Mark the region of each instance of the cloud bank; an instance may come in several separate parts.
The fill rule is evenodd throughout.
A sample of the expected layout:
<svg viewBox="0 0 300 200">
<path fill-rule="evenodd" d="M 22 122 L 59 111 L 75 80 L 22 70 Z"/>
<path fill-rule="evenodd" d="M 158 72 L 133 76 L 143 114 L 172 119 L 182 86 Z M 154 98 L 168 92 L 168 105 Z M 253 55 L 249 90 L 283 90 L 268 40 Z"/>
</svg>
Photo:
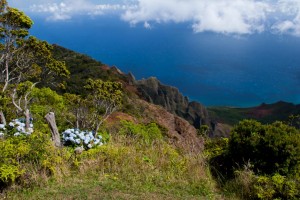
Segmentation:
<svg viewBox="0 0 300 200">
<path fill-rule="evenodd" d="M 268 31 L 278 34 L 290 34 L 300 37 L 300 0 L 110 0 L 43 0 L 28 0 L 26 5 L 18 0 L 11 0 L 13 5 L 28 6 L 31 13 L 43 13 L 47 20 L 68 20 L 77 15 L 101 15 L 113 13 L 120 15 L 121 19 L 133 25 L 142 24 L 146 29 L 151 29 L 155 23 L 165 23 L 172 22 L 176 23 L 189 22 L 194 32 L 203 32 L 208 31 L 226 34 L 233 34 L 237 35 L 258 33 Z"/>
<path fill-rule="evenodd" d="M 191 21 L 193 29 L 196 32 L 210 31 L 224 33 L 249 34 L 255 32 L 260 32 L 264 30 L 263 22 L 266 20 L 266 14 L 270 8 L 268 4 L 266 3 L 249 0 L 174 0 L 138 0 L 138 7 L 128 10 L 122 15 L 122 19 L 128 21 L 132 24 L 136 24 L 145 21 L 153 21 L 158 23 L 171 21 L 177 23 Z"/>
<path fill-rule="evenodd" d="M 282 17 L 272 26 L 272 29 L 276 32 L 282 34 L 291 34 L 300 37 L 300 0 L 283 0 L 279 1 L 277 6 L 278 12 Z"/>
<path fill-rule="evenodd" d="M 73 0 L 53 1 L 47 0 L 49 1 L 43 1 L 46 3 L 35 3 L 30 6 L 30 10 L 31 12 L 40 13 L 44 13 L 47 15 L 46 19 L 49 20 L 53 21 L 64 20 L 68 20 L 72 18 L 73 16 L 78 15 L 88 15 L 92 16 L 97 15 L 102 15 L 108 13 L 119 11 L 123 11 L 131 9 L 133 9 L 130 5 L 122 4 L 113 4 L 109 3 L 103 4 L 97 4 L 90 0 Z"/>
</svg>

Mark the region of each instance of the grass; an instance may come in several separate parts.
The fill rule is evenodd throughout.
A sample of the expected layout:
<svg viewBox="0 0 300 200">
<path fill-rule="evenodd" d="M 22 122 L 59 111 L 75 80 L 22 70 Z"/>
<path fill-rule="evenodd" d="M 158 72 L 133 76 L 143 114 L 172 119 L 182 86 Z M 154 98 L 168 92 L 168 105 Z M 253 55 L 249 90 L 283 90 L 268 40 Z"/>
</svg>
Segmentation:
<svg viewBox="0 0 300 200">
<path fill-rule="evenodd" d="M 182 190 L 175 193 L 171 191 L 167 191 L 162 188 L 152 188 L 150 189 L 146 186 L 132 187 L 125 182 L 120 180 L 115 180 L 99 175 L 98 177 L 82 176 L 74 177 L 66 179 L 62 182 L 56 182 L 56 181 L 49 183 L 46 187 L 27 190 L 22 190 L 18 192 L 9 193 L 7 196 L 7 199 L 127 199 L 193 199 L 208 199 L 204 196 L 192 195 Z"/>
<path fill-rule="evenodd" d="M 141 137 L 126 135 L 114 134 L 107 145 L 87 151 L 78 156 L 72 156 L 68 162 L 72 167 L 67 175 L 61 178 L 51 178 L 44 183 L 29 187 L 27 189 L 20 186 L 11 187 L 2 197 L 8 199 L 127 199 L 222 199 L 216 188 L 215 183 L 210 175 L 206 162 L 202 156 L 202 153 L 196 154 L 187 154 L 182 152 L 169 144 L 163 139 L 157 139 L 145 142 Z"/>
</svg>

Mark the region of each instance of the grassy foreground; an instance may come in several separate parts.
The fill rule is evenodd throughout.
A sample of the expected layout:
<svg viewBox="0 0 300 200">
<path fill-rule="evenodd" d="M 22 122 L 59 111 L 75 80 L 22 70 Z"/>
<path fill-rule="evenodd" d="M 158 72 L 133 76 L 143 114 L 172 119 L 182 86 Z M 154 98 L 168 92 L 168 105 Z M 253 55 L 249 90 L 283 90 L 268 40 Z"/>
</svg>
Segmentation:
<svg viewBox="0 0 300 200">
<path fill-rule="evenodd" d="M 193 154 L 185 153 L 175 148 L 167 142 L 165 138 L 161 137 L 161 132 L 157 130 L 149 134 L 156 137 L 151 137 L 140 135 L 136 132 L 127 130 L 123 130 L 111 136 L 110 140 L 106 145 L 86 151 L 79 155 L 71 154 L 65 164 L 63 173 L 44 174 L 44 178 L 40 179 L 36 179 L 33 183 L 25 187 L 14 183 L 1 197 L 7 199 L 223 199 L 217 192 L 215 184 L 209 172 L 208 167 L 201 153 L 197 154 Z M 62 151 L 70 151 L 73 149 L 62 149 Z"/>
</svg>

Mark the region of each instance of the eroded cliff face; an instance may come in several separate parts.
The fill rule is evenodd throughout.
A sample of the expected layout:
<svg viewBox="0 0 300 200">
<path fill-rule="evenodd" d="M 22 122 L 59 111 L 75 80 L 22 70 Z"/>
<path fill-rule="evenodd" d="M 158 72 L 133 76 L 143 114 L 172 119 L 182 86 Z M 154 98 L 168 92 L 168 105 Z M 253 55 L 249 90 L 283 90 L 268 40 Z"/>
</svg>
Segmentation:
<svg viewBox="0 0 300 200">
<path fill-rule="evenodd" d="M 211 126 L 210 120 L 208 114 L 208 112 L 205 107 L 201 104 L 197 102 L 189 102 L 188 98 L 182 95 L 177 88 L 161 84 L 159 80 L 153 77 L 135 82 L 138 89 L 139 95 L 141 98 L 151 103 L 162 106 L 164 108 L 168 111 L 181 117 L 187 120 L 190 124 L 194 125 L 194 127 L 198 128 L 202 125 L 206 125 Z"/>
<path fill-rule="evenodd" d="M 149 103 L 143 100 L 137 99 L 131 100 L 136 106 L 139 109 L 143 111 L 143 118 L 137 118 L 125 113 L 119 112 L 114 113 L 108 118 L 107 123 L 108 127 L 112 127 L 118 123 L 122 120 L 126 120 L 131 121 L 135 123 L 148 123 L 155 122 L 161 127 L 165 128 L 166 132 L 165 133 L 168 139 L 169 143 L 182 150 L 189 153 L 197 153 L 201 152 L 204 148 L 204 141 L 203 137 L 199 136 L 195 127 L 191 125 L 188 121 L 176 115 L 169 112 L 165 109 L 160 106 Z"/>
<path fill-rule="evenodd" d="M 207 110 L 203 105 L 197 102 L 189 102 L 188 98 L 182 95 L 177 88 L 161 84 L 160 81 L 155 78 L 151 78 L 143 80 L 136 81 L 134 75 L 130 73 L 129 74 L 125 74 L 116 67 L 111 67 L 101 63 L 85 55 L 80 54 L 54 44 L 53 56 L 54 55 L 56 59 L 65 61 L 71 73 L 70 79 L 55 80 L 58 82 L 64 81 L 65 88 L 61 89 L 57 87 L 53 89 L 59 92 L 65 92 L 77 94 L 84 94 L 87 92 L 84 88 L 85 82 L 87 78 L 101 79 L 105 81 L 117 81 L 122 83 L 124 89 L 129 95 L 133 95 L 132 98 L 140 98 L 154 104 L 159 105 L 171 113 L 183 118 L 195 127 L 198 128 L 202 125 L 207 125 L 213 129 L 218 126 L 210 120 Z M 52 86 L 44 83 L 47 88 Z M 213 131 L 211 131 L 211 136 L 213 136 Z"/>
<path fill-rule="evenodd" d="M 166 133 L 169 139 L 170 143 L 185 151 L 190 152 L 194 152 L 196 153 L 202 151 L 204 147 L 204 141 L 202 137 L 197 137 L 197 131 L 194 126 L 192 126 L 189 122 L 182 118 L 169 112 L 165 109 L 155 105 L 146 102 L 142 100 L 138 100 L 139 104 L 145 108 L 145 114 L 149 122 L 153 120 L 157 122 L 160 126 L 164 127 L 168 130 Z"/>
</svg>

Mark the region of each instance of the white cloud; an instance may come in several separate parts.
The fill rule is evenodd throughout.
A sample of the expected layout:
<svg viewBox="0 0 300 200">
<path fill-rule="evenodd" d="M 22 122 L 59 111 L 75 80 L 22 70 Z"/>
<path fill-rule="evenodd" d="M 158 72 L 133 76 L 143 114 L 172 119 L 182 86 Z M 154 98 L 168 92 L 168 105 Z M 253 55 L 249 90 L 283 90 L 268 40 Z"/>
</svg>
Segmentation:
<svg viewBox="0 0 300 200">
<path fill-rule="evenodd" d="M 44 13 L 48 15 L 46 20 L 54 20 L 52 21 L 70 19 L 75 15 L 101 15 L 106 13 L 107 12 L 122 10 L 125 10 L 129 8 L 125 5 L 117 4 L 96 4 L 88 0 L 64 0 L 60 2 L 44 3 L 34 4 L 30 6 L 30 8 L 31 12 Z"/>
<path fill-rule="evenodd" d="M 144 22 L 144 28 L 148 29 L 152 29 L 152 27 L 148 22 Z"/>
<path fill-rule="evenodd" d="M 277 5 L 278 11 L 281 15 L 281 17 L 272 27 L 272 31 L 273 29 L 276 33 L 285 34 L 291 34 L 300 37 L 300 0 L 280 0 Z"/>
<path fill-rule="evenodd" d="M 264 30 L 264 23 L 268 10 L 270 10 L 269 4 L 260 1 L 248 0 L 163 0 L 165 1 L 157 0 L 138 0 L 138 5 L 136 8 L 128 10 L 122 15 L 122 19 L 131 23 L 132 24 L 148 21 L 154 21 L 158 23 L 167 22 L 184 22 L 191 21 L 193 24 L 193 28 L 195 32 L 211 31 L 215 32 L 224 33 L 249 34 L 255 32 L 260 32 Z"/>
<path fill-rule="evenodd" d="M 50 14 L 50 16 L 46 18 L 50 20 L 64 20 L 69 19 L 72 17 L 69 15 L 70 9 L 70 7 L 67 7 L 65 3 L 61 2 L 60 4 L 55 3 L 51 4 L 43 5 L 35 5 L 35 4 L 30 8 L 33 10 L 37 12 L 51 13 Z"/>
<path fill-rule="evenodd" d="M 277 34 L 291 34 L 300 37 L 300 0 L 27 0 L 26 2 L 18 0 L 8 0 L 11 5 L 35 13 L 43 13 L 48 20 L 67 20 L 77 15 L 100 15 L 116 13 L 125 21 L 132 25 L 141 24 L 147 29 L 151 29 L 155 23 L 165 23 L 172 22 L 176 23 L 189 22 L 194 32 L 203 32 L 208 31 L 226 34 L 241 35 L 270 31 Z"/>
</svg>

